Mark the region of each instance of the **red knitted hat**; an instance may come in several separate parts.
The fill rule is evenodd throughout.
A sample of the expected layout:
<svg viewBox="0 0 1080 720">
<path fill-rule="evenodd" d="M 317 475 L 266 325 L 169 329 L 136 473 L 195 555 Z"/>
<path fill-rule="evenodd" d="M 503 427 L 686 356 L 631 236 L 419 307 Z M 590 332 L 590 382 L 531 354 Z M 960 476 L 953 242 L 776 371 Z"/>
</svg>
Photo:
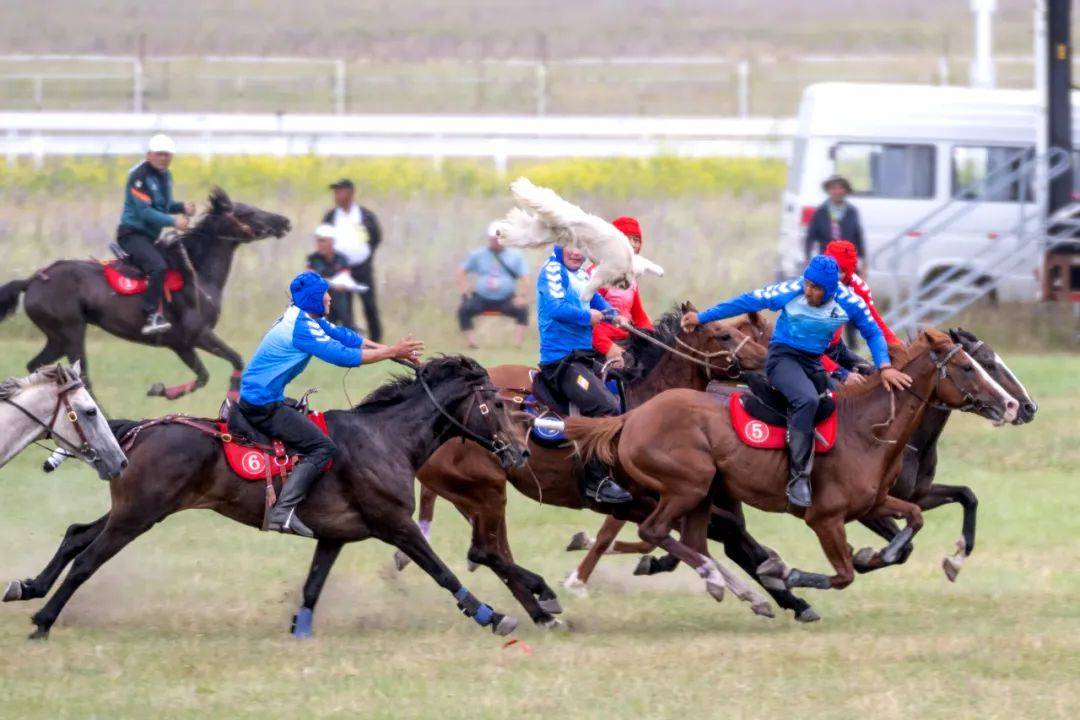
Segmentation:
<svg viewBox="0 0 1080 720">
<path fill-rule="evenodd" d="M 620 216 L 612 221 L 612 224 L 624 234 L 629 237 L 633 237 L 642 238 L 639 222 L 636 218 L 629 216 Z"/>
<path fill-rule="evenodd" d="M 837 263 L 844 279 L 850 278 L 854 273 L 856 269 L 858 261 L 857 251 L 854 245 L 850 242 L 846 240 L 835 240 L 828 243 L 825 249 L 825 255 L 833 258 Z"/>
</svg>

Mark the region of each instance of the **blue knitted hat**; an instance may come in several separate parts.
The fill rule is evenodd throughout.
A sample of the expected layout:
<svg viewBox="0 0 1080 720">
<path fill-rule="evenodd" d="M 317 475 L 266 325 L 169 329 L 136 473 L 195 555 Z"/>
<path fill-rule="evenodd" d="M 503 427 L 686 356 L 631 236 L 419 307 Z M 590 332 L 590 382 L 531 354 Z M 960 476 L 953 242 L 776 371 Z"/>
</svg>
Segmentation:
<svg viewBox="0 0 1080 720">
<path fill-rule="evenodd" d="M 293 303 L 306 312 L 319 316 L 324 315 L 324 303 L 323 298 L 329 287 L 328 282 L 313 271 L 305 271 L 294 278 L 290 284 L 290 291 Z"/>
<path fill-rule="evenodd" d="M 834 258 L 824 255 L 817 255 L 810 260 L 803 274 L 803 278 L 821 287 L 825 292 L 825 300 L 831 299 L 837 291 L 839 280 L 839 268 Z"/>
</svg>

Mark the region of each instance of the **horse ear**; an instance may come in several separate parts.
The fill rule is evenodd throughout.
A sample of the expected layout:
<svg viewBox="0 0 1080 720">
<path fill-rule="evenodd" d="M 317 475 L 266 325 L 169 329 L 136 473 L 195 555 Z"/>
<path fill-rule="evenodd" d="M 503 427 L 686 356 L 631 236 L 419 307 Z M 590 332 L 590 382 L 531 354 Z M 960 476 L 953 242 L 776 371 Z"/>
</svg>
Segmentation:
<svg viewBox="0 0 1080 720">
<path fill-rule="evenodd" d="M 696 312 L 697 310 L 695 305 L 691 301 L 687 300 L 682 303 L 680 307 L 681 313 L 685 314 L 689 312 Z"/>
<path fill-rule="evenodd" d="M 76 378 L 82 378 L 81 359 L 74 362 L 71 368 L 72 372 Z"/>
<path fill-rule="evenodd" d="M 957 330 L 949 328 L 948 332 L 949 336 L 955 344 L 961 342 L 960 336 Z"/>
<path fill-rule="evenodd" d="M 763 319 L 760 314 L 756 311 L 752 311 L 747 313 L 747 317 L 752 326 L 759 330 L 763 329 L 765 324 Z"/>
<path fill-rule="evenodd" d="M 232 202 L 228 195 L 222 188 L 215 186 L 211 191 L 208 198 L 211 208 L 211 213 L 216 214 L 221 214 L 231 212 L 233 208 Z"/>
</svg>

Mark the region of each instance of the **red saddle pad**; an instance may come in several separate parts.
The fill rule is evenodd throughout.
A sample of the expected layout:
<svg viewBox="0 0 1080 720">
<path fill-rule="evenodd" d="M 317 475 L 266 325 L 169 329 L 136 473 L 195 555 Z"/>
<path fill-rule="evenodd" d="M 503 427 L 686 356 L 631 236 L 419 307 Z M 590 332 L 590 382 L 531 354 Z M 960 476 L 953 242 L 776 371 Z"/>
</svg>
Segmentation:
<svg viewBox="0 0 1080 720">
<path fill-rule="evenodd" d="M 137 295 L 145 292 L 149 283 L 145 276 L 133 277 L 125 274 L 118 269 L 115 262 L 106 262 L 102 264 L 104 276 L 111 289 L 119 295 Z M 171 293 L 181 291 L 184 286 L 184 279 L 181 273 L 174 269 L 167 269 L 165 280 L 165 290 Z"/>
<path fill-rule="evenodd" d="M 277 454 L 274 456 L 259 447 L 245 445 L 232 441 L 222 443 L 226 458 L 231 470 L 245 480 L 265 480 L 268 470 L 271 475 L 286 475 L 300 458 L 296 456 L 288 457 L 279 441 L 273 440 Z M 325 435 L 329 435 L 324 414 L 320 412 L 311 412 L 307 418 L 320 429 Z M 227 423 L 218 421 L 218 430 L 228 435 Z M 331 460 L 322 470 L 327 470 L 333 465 Z"/>
<path fill-rule="evenodd" d="M 736 392 L 730 395 L 729 405 L 731 421 L 736 434 L 743 443 L 751 447 L 763 449 L 784 449 L 786 445 L 786 427 L 771 425 L 751 415 L 744 406 L 742 400 L 742 393 Z M 834 446 L 837 429 L 837 414 L 835 411 L 816 426 L 816 435 L 815 450 L 819 453 L 826 453 Z"/>
</svg>

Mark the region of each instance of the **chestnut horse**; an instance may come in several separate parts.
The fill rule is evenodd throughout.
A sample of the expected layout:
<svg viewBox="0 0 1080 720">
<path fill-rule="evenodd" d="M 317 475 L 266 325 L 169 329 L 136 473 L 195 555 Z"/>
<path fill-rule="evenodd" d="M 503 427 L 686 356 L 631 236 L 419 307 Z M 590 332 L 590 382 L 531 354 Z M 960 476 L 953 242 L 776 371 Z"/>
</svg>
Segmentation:
<svg viewBox="0 0 1080 720">
<path fill-rule="evenodd" d="M 978 499 L 970 487 L 959 485 L 944 485 L 935 482 L 937 463 L 937 442 L 951 413 L 948 409 L 934 406 L 927 409 L 920 425 L 908 442 L 899 476 L 888 491 L 891 496 L 917 504 L 924 512 L 951 503 L 959 503 L 963 509 L 962 534 L 954 553 L 943 558 L 942 565 L 947 578 L 954 582 L 964 561 L 974 549 Z M 589 550 L 564 585 L 581 596 L 586 595 L 585 584 L 603 554 L 648 553 L 655 548 L 643 542 L 620 542 L 614 540 L 624 523 L 608 516 L 594 541 L 584 531 L 574 535 L 566 550 Z M 1033 420 L 1038 407 L 1022 383 L 993 348 L 968 331 L 958 329 L 949 331 L 950 336 L 1010 395 L 1021 403 L 1013 425 L 1021 425 Z M 674 556 L 654 557 L 645 555 L 638 564 L 634 574 L 647 575 L 673 571 L 679 562 Z M 863 518 L 860 523 L 890 542 L 901 531 L 895 521 L 889 517 Z M 863 564 L 864 559 L 872 556 L 873 550 L 865 547 L 854 556 L 855 569 L 859 572 L 870 571 Z M 897 564 L 905 563 L 914 546 L 909 542 L 901 551 Z M 730 522 L 729 518 L 716 513 L 710 522 Z M 767 343 L 767 337 L 756 340 Z"/>
<path fill-rule="evenodd" d="M 501 636 L 513 631 L 518 621 L 495 611 L 470 593 L 428 545 L 412 520 L 414 473 L 444 443 L 457 436 L 483 443 L 506 465 L 521 465 L 528 454 L 520 430 L 483 367 L 470 358 L 453 356 L 434 359 L 417 368 L 415 377 L 400 378 L 377 389 L 353 410 L 326 412 L 327 426 L 337 446 L 332 468 L 323 475 L 299 509 L 303 520 L 323 542 L 348 543 L 375 537 L 404 551 L 456 600 L 463 613 Z M 144 423 L 130 442 L 128 470 L 111 482 L 112 505 L 108 514 L 91 524 L 71 526 L 53 560 L 38 578 L 10 582 L 3 601 L 24 600 L 45 596 L 69 561 L 73 566 L 57 591 L 32 619 L 37 628 L 31 638 L 45 638 L 70 597 L 99 567 L 136 538 L 167 517 L 184 509 L 209 509 L 258 529 L 265 513 L 264 483 L 241 480 L 228 466 L 220 440 L 189 421 Z M 213 420 L 206 423 L 212 433 Z"/>
<path fill-rule="evenodd" d="M 752 449 L 737 437 L 731 425 L 726 397 L 683 390 L 667 391 L 624 416 L 597 419 L 571 418 L 566 423 L 567 436 L 577 442 L 583 453 L 615 464 L 634 496 L 648 494 L 660 497 L 655 510 L 639 526 L 639 536 L 691 566 L 704 578 L 710 593 L 718 580 L 717 566 L 708 553 L 705 540 L 712 504 L 747 503 L 764 511 L 799 513 L 815 533 L 836 574 L 830 576 L 788 568 L 777 556 L 764 562 L 755 575 L 774 587 L 844 588 L 854 580 L 852 553 L 846 541 L 845 523 L 864 518 L 903 517 L 908 526 L 882 550 L 865 559 L 868 569 L 895 563 L 902 548 L 923 525 L 920 507 L 888 495 L 888 489 L 899 470 L 906 445 L 932 403 L 976 413 L 998 423 L 1014 421 L 1019 404 L 946 334 L 929 328 L 906 350 L 894 348 L 898 365 L 914 379 L 910 389 L 893 395 L 876 378 L 837 393 L 838 430 L 834 449 L 818 456 L 813 469 L 813 505 L 804 510 L 791 507 L 785 498 L 786 460 L 784 452 Z M 682 542 L 675 541 L 670 531 L 682 523 Z M 654 442 L 662 427 L 664 443 Z"/>
<path fill-rule="evenodd" d="M 634 503 L 618 506 L 596 504 L 583 496 L 578 479 L 578 462 L 572 449 L 538 444 L 530 438 L 530 460 L 523 469 L 503 470 L 492 455 L 473 443 L 447 443 L 416 474 L 423 486 L 453 503 L 472 525 L 472 543 L 467 556 L 472 563 L 489 567 L 501 578 L 537 625 L 556 628 L 560 623 L 553 615 L 561 611 L 555 594 L 541 577 L 513 563 L 504 515 L 508 482 L 528 497 L 543 504 L 613 513 L 633 521 L 647 517 L 656 502 L 651 498 L 640 498 Z M 678 355 L 636 337 L 629 351 L 638 361 L 631 369 L 626 388 L 626 404 L 632 408 L 671 386 L 703 390 L 712 379 L 731 377 L 739 367 L 762 368 L 766 349 L 751 340 L 745 331 L 759 333 L 750 326 L 761 321 L 756 316 L 737 323 L 714 323 L 688 334 L 680 330 L 679 319 L 691 306 L 687 304 L 658 321 L 656 336 L 666 347 L 682 349 Z M 320 541 L 305 585 L 301 615 L 312 613 L 340 547 L 329 541 Z M 716 538 L 725 542 L 732 559 L 751 573 L 769 555 L 739 524 L 730 525 Z M 785 590 L 769 590 L 782 606 L 800 614 L 813 612 L 808 603 Z M 490 368 L 493 378 L 521 375 L 527 376 L 527 367 L 504 366 Z M 686 357 L 710 358 L 706 364 Z M 759 608 L 768 604 L 754 596 Z M 739 592 L 750 598 L 744 585 Z"/>
</svg>

